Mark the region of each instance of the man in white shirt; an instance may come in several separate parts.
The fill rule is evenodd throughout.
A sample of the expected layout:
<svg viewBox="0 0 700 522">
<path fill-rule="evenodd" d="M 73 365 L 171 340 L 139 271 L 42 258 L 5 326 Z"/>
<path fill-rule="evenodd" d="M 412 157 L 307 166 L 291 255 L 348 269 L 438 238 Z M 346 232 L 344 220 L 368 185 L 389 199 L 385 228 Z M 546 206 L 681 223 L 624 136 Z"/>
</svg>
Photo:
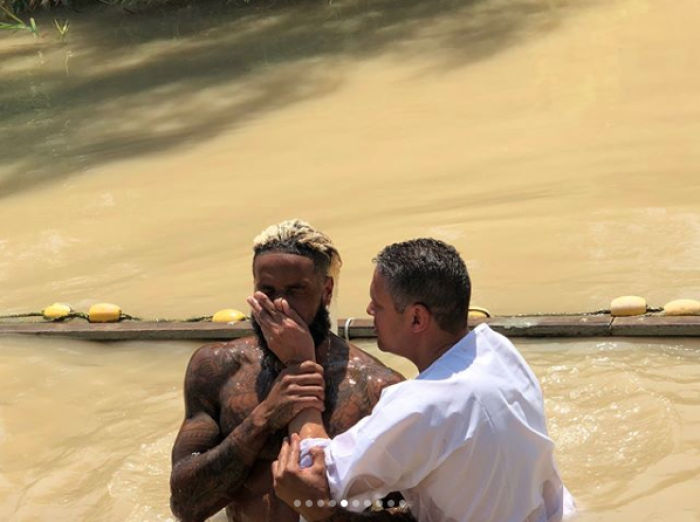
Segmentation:
<svg viewBox="0 0 700 522">
<path fill-rule="evenodd" d="M 467 319 L 471 288 L 465 264 L 454 248 L 434 239 L 418 239 L 388 246 L 377 256 L 368 312 L 374 319 L 379 349 L 411 359 L 420 372 L 417 378 L 385 388 L 371 415 L 332 440 L 327 437 L 319 413 L 306 409 L 290 427 L 292 443 L 285 443 L 273 469 L 276 495 L 310 521 L 326 520 L 341 521 L 363 520 L 366 515 L 358 513 L 396 490 L 407 500 L 411 513 L 421 522 L 558 522 L 575 510 L 573 500 L 563 484 L 553 456 L 554 445 L 547 433 L 542 392 L 534 374 L 512 343 L 483 324 L 468 334 Z M 253 303 L 253 310 L 281 360 L 291 362 L 312 358 L 314 352 L 298 341 L 298 326 L 294 337 L 287 334 L 290 317 L 300 324 L 293 310 L 283 301 L 264 301 Z"/>
</svg>

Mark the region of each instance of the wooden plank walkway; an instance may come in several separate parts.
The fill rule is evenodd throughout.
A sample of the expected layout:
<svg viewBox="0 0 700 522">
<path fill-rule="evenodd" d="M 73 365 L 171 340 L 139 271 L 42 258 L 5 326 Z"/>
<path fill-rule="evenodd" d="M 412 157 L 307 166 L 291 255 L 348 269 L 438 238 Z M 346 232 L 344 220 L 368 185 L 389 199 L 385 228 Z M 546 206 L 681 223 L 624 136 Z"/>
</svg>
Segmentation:
<svg viewBox="0 0 700 522">
<path fill-rule="evenodd" d="M 510 337 L 553 338 L 623 337 L 700 337 L 700 316 L 672 317 L 653 315 L 625 318 L 613 318 L 607 315 L 585 316 L 551 316 L 510 317 L 506 316 L 470 320 L 471 328 L 482 322 L 488 323 L 493 329 Z M 135 322 L 127 321 L 119 323 L 92 324 L 81 320 L 73 320 L 64 323 L 30 322 L 0 322 L 0 336 L 11 336 L 64 337 L 97 341 L 162 340 L 187 340 L 208 341 L 227 340 L 252 335 L 252 329 L 248 321 L 232 324 L 204 322 Z M 352 319 L 349 328 L 349 337 L 355 339 L 376 337 L 371 318 Z M 339 335 L 345 335 L 346 318 L 339 322 Z"/>
</svg>

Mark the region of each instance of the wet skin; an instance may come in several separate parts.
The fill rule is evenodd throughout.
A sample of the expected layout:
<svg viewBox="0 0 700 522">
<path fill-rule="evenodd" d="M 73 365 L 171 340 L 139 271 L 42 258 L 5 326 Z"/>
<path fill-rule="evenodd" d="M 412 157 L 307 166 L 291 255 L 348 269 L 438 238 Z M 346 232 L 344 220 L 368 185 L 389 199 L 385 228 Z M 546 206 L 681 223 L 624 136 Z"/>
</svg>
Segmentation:
<svg viewBox="0 0 700 522">
<path fill-rule="evenodd" d="M 185 521 L 203 520 L 226 506 L 229 520 L 240 522 L 256 521 L 298 522 L 298 515 L 276 497 L 272 486 L 271 463 L 276 460 L 287 432 L 286 424 L 278 428 L 261 410 L 260 406 L 269 393 L 281 369 L 270 362 L 253 337 L 230 342 L 204 346 L 193 355 L 186 377 L 186 417 L 173 449 L 172 503 L 175 513 Z M 383 388 L 402 380 L 401 376 L 358 348 L 332 334 L 328 360 L 324 361 L 325 399 L 324 424 L 331 437 L 345 431 L 371 412 Z"/>
<path fill-rule="evenodd" d="M 200 522 L 226 507 L 229 520 L 239 522 L 298 522 L 298 515 L 275 496 L 272 482 L 271 465 L 278 455 L 290 421 L 299 410 L 289 397 L 288 379 L 305 378 L 286 369 L 251 337 L 230 342 L 207 345 L 199 349 L 190 361 L 185 378 L 185 418 L 172 451 L 171 506 L 176 516 L 185 522 Z M 402 376 L 358 348 L 329 333 L 329 337 L 316 344 L 316 360 L 323 368 L 324 407 L 323 422 L 330 436 L 344 432 L 370 413 L 383 388 L 403 380 Z M 332 279 L 318 274 L 311 259 L 293 254 L 266 253 L 257 257 L 254 263 L 255 288 L 273 300 L 283 296 L 307 324 L 311 322 L 320 305 L 329 305 L 333 287 Z"/>
</svg>

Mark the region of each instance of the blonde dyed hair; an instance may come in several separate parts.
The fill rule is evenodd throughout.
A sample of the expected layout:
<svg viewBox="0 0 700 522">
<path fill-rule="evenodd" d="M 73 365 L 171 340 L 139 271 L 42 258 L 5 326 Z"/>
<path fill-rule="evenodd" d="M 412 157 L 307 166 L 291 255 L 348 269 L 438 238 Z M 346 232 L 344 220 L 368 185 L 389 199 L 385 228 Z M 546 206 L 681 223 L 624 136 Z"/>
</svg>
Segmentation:
<svg viewBox="0 0 700 522">
<path fill-rule="evenodd" d="M 314 228 L 308 223 L 302 220 L 296 219 L 285 221 L 267 228 L 254 239 L 253 246 L 255 256 L 268 252 L 281 252 L 312 256 L 316 265 L 318 266 L 318 259 L 322 260 L 327 269 L 326 275 L 332 277 L 337 285 L 342 263 L 340 255 L 330 237 Z"/>
</svg>

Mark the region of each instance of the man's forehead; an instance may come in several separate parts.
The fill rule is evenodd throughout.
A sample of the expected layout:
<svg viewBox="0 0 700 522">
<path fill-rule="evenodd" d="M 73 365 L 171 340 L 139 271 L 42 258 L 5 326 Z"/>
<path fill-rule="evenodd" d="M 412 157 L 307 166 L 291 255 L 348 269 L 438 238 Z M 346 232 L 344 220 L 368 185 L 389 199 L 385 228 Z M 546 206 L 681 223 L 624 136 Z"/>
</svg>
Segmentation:
<svg viewBox="0 0 700 522">
<path fill-rule="evenodd" d="M 387 294 L 386 287 L 386 283 L 385 279 L 379 271 L 375 269 L 372 279 L 370 287 L 370 293 L 377 297 Z"/>
<path fill-rule="evenodd" d="M 256 257 L 253 267 L 254 276 L 256 280 L 261 279 L 297 279 L 301 280 L 314 278 L 316 274 L 316 268 L 313 260 L 305 256 L 295 254 L 271 252 L 262 254 Z"/>
</svg>

